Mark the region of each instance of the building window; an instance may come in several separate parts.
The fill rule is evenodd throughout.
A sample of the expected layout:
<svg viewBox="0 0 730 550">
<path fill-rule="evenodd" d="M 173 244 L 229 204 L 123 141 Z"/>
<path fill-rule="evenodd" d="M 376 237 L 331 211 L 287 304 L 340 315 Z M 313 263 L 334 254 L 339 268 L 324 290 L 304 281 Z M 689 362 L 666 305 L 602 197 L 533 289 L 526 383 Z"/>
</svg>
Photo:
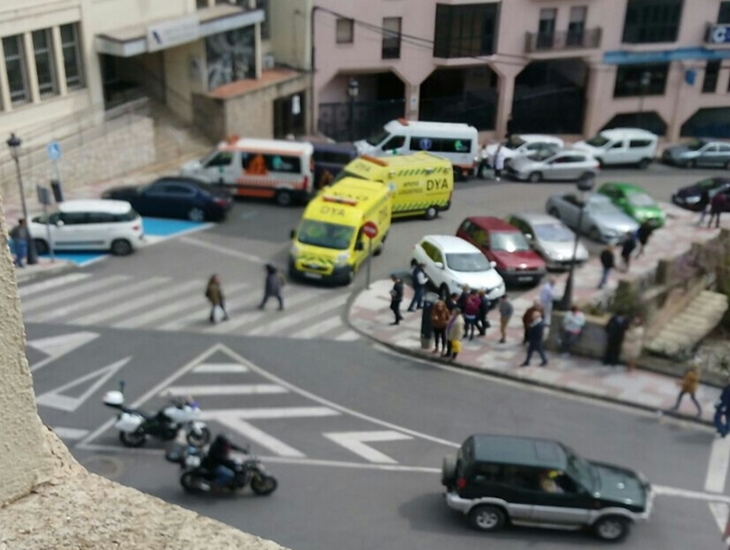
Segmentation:
<svg viewBox="0 0 730 550">
<path fill-rule="evenodd" d="M 620 66 L 617 71 L 614 93 L 614 97 L 618 98 L 623 97 L 634 97 L 648 95 L 664 95 L 667 77 L 669 69 L 669 63 L 662 64 L 632 65 Z"/>
<path fill-rule="evenodd" d="M 625 17 L 623 36 L 623 43 L 649 43 L 676 42 L 681 20 L 683 0 L 629 0 Z"/>
<path fill-rule="evenodd" d="M 40 97 L 42 99 L 54 96 L 58 94 L 58 90 L 52 43 L 51 29 L 44 29 L 32 32 L 32 37 L 38 86 Z"/>
<path fill-rule="evenodd" d="M 26 69 L 23 35 L 15 35 L 2 39 L 4 51 L 6 70 L 11 102 L 14 106 L 28 102 L 30 97 Z"/>
<path fill-rule="evenodd" d="M 582 46 L 584 42 L 585 27 L 585 23 L 587 15 L 587 8 L 582 6 L 580 6 L 571 8 L 566 43 L 569 46 Z"/>
<path fill-rule="evenodd" d="M 205 9 L 209 7 L 208 0 L 196 0 L 196 9 Z"/>
<path fill-rule="evenodd" d="M 402 18 L 398 17 L 387 17 L 383 19 L 382 59 L 400 59 L 401 39 L 401 32 Z"/>
<path fill-rule="evenodd" d="M 65 71 L 66 84 L 68 90 L 76 90 L 84 87 L 83 67 L 82 63 L 78 28 L 78 24 L 74 23 L 60 26 L 62 53 Z"/>
<path fill-rule="evenodd" d="M 336 43 L 341 44 L 350 44 L 354 42 L 354 22 L 352 19 L 342 18 L 338 18 L 336 22 Z"/>
<path fill-rule="evenodd" d="M 730 24 L 730 1 L 722 1 L 720 4 L 718 17 L 717 24 Z"/>
<path fill-rule="evenodd" d="M 706 63 L 705 71 L 702 88 L 702 93 L 715 93 L 716 91 L 721 63 L 720 60 L 711 60 Z"/>
<path fill-rule="evenodd" d="M 540 10 L 540 15 L 538 27 L 537 41 L 536 45 L 538 49 L 548 49 L 552 48 L 554 41 L 555 29 L 555 25 L 557 14 L 557 10 L 553 8 L 545 8 Z"/>
<path fill-rule="evenodd" d="M 232 82 L 256 77 L 256 71 L 255 26 L 249 26 L 209 36 L 206 40 L 207 79 L 209 91 Z"/>
<path fill-rule="evenodd" d="M 437 4 L 436 13 L 436 23 L 434 43 L 434 57 L 441 58 L 452 58 L 493 55 L 498 21 L 498 3 L 482 4 L 451 5 Z"/>
<path fill-rule="evenodd" d="M 264 11 L 264 20 L 261 24 L 261 40 L 270 40 L 270 21 L 269 0 L 256 0 L 256 8 Z"/>
</svg>

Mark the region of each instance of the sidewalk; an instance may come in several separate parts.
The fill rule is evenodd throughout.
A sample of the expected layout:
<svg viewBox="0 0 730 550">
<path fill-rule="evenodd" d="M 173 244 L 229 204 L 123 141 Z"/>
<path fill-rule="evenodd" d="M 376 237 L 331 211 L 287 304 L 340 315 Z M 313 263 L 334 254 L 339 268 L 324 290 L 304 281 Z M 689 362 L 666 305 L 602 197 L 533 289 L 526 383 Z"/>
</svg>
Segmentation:
<svg viewBox="0 0 730 550">
<path fill-rule="evenodd" d="M 674 405 L 678 391 L 677 378 L 640 370 L 629 374 L 624 367 L 607 367 L 593 359 L 574 356 L 564 357 L 548 352 L 548 368 L 538 368 L 539 358 L 535 357 L 530 368 L 518 367 L 525 360 L 526 350 L 523 344 L 522 314 L 538 298 L 539 286 L 512 300 L 515 311 L 508 327 L 507 343 L 499 345 L 498 312 L 492 311 L 489 316 L 492 326 L 485 337 L 463 342 L 462 351 L 454 365 L 538 385 L 651 410 L 664 410 Z M 690 248 L 691 243 L 709 240 L 718 232 L 694 226 L 698 216 L 670 205 L 662 205 L 667 213 L 667 226 L 654 233 L 643 257 L 633 261 L 630 274 L 612 273 L 605 291 L 596 290 L 601 271 L 599 259 L 593 258 L 574 274 L 574 302 L 583 303 L 595 300 L 615 289 L 620 278 L 641 276 L 653 268 L 658 260 L 677 256 Z M 370 290 L 362 290 L 353 301 L 348 315 L 351 326 L 359 332 L 391 348 L 430 360 L 443 361 L 430 351 L 421 349 L 420 334 L 421 312 L 411 313 L 403 312 L 405 319 L 399 326 L 388 326 L 394 317 L 389 308 L 391 280 L 381 280 L 372 284 Z M 702 385 L 696 395 L 703 408 L 703 421 L 711 423 L 720 389 Z M 686 396 L 679 411 L 692 417 L 696 410 Z M 562 296 L 567 274 L 557 274 L 556 296 Z M 407 286 L 402 310 L 407 308 L 413 290 Z M 404 259 L 404 270 L 410 259 Z M 730 226 L 727 219 L 723 226 Z"/>
<path fill-rule="evenodd" d="M 57 259 L 53 262 L 48 258 L 39 258 L 37 263 L 33 265 L 26 265 L 22 268 L 16 268 L 16 280 L 19 285 L 26 282 L 45 279 L 76 270 L 78 269 L 78 265 L 70 261 Z"/>
</svg>

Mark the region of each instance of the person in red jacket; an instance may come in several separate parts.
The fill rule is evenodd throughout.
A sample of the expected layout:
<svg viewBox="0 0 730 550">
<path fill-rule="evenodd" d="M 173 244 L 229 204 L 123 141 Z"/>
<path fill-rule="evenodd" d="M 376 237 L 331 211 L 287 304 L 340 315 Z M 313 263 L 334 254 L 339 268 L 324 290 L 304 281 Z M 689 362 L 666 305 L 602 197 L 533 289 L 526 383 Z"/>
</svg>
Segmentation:
<svg viewBox="0 0 730 550">
<path fill-rule="evenodd" d="M 464 337 L 468 336 L 469 340 L 473 340 L 481 303 L 481 300 L 476 289 L 472 289 L 465 300 L 464 315 L 465 324 Z"/>
</svg>

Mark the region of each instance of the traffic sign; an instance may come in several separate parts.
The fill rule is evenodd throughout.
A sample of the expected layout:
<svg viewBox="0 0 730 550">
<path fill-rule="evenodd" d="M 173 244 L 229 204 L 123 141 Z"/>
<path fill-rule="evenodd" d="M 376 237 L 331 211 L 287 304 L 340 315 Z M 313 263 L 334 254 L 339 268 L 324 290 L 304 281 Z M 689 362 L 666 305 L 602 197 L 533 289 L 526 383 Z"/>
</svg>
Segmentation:
<svg viewBox="0 0 730 550">
<path fill-rule="evenodd" d="M 367 221 L 363 226 L 362 230 L 365 235 L 370 239 L 375 239 L 378 235 L 378 228 L 376 224 L 371 221 Z"/>
<path fill-rule="evenodd" d="M 61 151 L 60 144 L 56 141 L 51 141 L 47 146 L 47 155 L 50 161 L 58 161 L 61 157 Z"/>
</svg>

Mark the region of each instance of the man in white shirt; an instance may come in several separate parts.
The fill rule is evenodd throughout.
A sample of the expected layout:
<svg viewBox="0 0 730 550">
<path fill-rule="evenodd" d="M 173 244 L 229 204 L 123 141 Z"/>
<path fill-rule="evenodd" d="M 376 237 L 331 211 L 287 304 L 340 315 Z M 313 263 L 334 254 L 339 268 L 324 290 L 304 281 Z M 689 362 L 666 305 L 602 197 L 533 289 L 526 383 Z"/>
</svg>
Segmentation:
<svg viewBox="0 0 730 550">
<path fill-rule="evenodd" d="M 573 305 L 563 318 L 562 325 L 562 330 L 560 348 L 562 354 L 566 356 L 570 354 L 572 346 L 580 336 L 585 325 L 586 321 L 584 314 L 577 306 Z"/>
<path fill-rule="evenodd" d="M 497 148 L 495 152 L 493 157 L 492 162 L 493 167 L 496 181 L 500 181 L 503 168 L 504 168 L 505 156 L 503 149 L 503 145 L 504 144 L 500 143 Z"/>
<path fill-rule="evenodd" d="M 490 163 L 490 155 L 488 151 L 489 142 L 484 142 L 480 154 L 480 161 L 477 172 L 477 176 L 480 180 L 484 178 L 484 171 L 489 167 Z"/>
<path fill-rule="evenodd" d="M 555 277 L 550 277 L 546 283 L 540 289 L 539 297 L 540 305 L 544 308 L 543 316 L 546 327 L 549 327 L 551 322 L 551 317 L 555 295 L 554 294 L 554 288 L 556 281 Z"/>
</svg>

